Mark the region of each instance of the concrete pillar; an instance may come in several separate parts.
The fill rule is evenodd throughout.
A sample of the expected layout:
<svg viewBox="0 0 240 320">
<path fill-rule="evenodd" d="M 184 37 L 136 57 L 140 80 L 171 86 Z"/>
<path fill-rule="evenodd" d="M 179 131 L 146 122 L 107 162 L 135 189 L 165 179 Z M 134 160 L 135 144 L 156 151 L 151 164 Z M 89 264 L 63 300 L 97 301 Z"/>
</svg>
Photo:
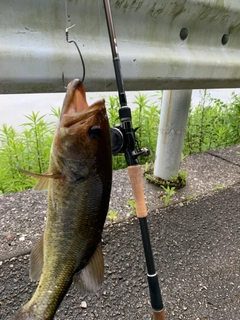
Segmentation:
<svg viewBox="0 0 240 320">
<path fill-rule="evenodd" d="M 180 164 L 183 145 L 187 122 L 191 99 L 192 90 L 168 90 L 163 93 L 162 105 L 160 119 L 160 124 L 159 128 L 155 162 L 154 167 L 154 176 L 156 176 L 169 181 L 173 175 L 174 176 L 178 174 Z"/>
</svg>

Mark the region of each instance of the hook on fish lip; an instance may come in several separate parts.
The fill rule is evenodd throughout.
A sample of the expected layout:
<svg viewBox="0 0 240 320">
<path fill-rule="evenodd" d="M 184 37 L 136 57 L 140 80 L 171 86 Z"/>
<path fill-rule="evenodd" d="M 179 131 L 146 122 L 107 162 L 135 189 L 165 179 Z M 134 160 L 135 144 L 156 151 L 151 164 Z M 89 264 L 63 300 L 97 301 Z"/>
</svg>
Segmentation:
<svg viewBox="0 0 240 320">
<path fill-rule="evenodd" d="M 85 64 L 80 50 L 75 40 L 69 40 L 68 35 L 68 30 L 74 27 L 75 25 L 75 24 L 67 28 L 66 29 L 65 34 L 66 32 L 66 41 L 69 43 L 74 43 L 74 44 L 76 47 L 80 57 L 82 63 L 83 71 L 83 75 L 81 81 L 79 81 L 79 86 L 83 84 L 85 77 Z"/>
</svg>

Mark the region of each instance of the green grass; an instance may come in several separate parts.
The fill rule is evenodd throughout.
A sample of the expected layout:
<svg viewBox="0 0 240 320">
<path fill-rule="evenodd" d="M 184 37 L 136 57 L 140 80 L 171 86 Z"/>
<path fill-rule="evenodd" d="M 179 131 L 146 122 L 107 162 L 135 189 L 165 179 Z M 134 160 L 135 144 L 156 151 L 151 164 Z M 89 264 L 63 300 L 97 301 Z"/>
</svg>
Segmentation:
<svg viewBox="0 0 240 320">
<path fill-rule="evenodd" d="M 132 112 L 132 118 L 133 128 L 138 128 L 136 131 L 136 138 L 140 147 L 147 147 L 151 150 L 151 154 L 148 158 L 140 157 L 139 160 L 141 164 L 145 163 L 147 159 L 154 162 L 157 139 L 159 121 L 160 109 L 160 103 L 150 104 L 145 94 L 138 93 L 135 97 L 135 101 L 132 103 L 135 105 L 135 109 Z M 118 116 L 119 104 L 117 95 L 109 98 L 109 101 L 107 101 L 108 112 L 109 122 L 111 127 L 113 127 L 120 124 Z M 115 170 L 127 167 L 124 155 L 120 153 L 120 155 L 113 157 L 113 169 Z M 161 100 L 161 92 L 157 92 L 157 96 L 158 100 Z"/>
<path fill-rule="evenodd" d="M 45 122 L 45 116 L 40 116 L 39 113 L 32 112 L 30 115 L 26 116 L 27 122 L 22 124 L 23 130 L 20 134 L 11 126 L 3 125 L 0 131 L 0 193 L 6 193 L 24 190 L 33 186 L 35 182 L 35 180 L 19 172 L 17 169 L 19 167 L 32 172 L 39 173 L 43 173 L 47 170 L 49 162 L 49 156 L 55 125 L 56 124 Z M 54 112 L 58 113 L 55 109 Z"/>
<path fill-rule="evenodd" d="M 48 167 L 50 150 L 55 127 L 55 123 L 48 123 L 45 119 L 45 115 L 40 116 L 39 112 L 34 112 L 26 116 L 26 122 L 22 126 L 23 132 L 19 133 L 11 126 L 3 125 L 0 129 L 0 193 L 6 193 L 20 191 L 34 186 L 35 180 L 19 172 L 17 167 L 36 173 L 44 173 Z M 226 104 L 218 99 L 212 99 L 204 89 L 201 101 L 197 107 L 190 109 L 183 150 L 184 156 L 191 154 L 228 146 L 240 143 L 240 96 L 233 93 L 230 103 Z M 136 136 L 139 146 L 151 148 L 151 156 L 139 158 L 141 165 L 147 162 L 154 162 L 157 139 L 160 109 L 160 103 L 162 92 L 157 92 L 157 100 L 155 104 L 150 104 L 146 95 L 139 93 L 135 96 L 134 102 L 136 109 L 132 111 L 132 120 L 134 128 L 138 128 L 136 132 Z M 119 124 L 118 112 L 119 104 L 117 96 L 111 96 L 107 102 L 109 121 L 111 127 Z M 113 157 L 113 168 L 114 170 L 126 167 L 126 162 L 123 154 Z M 60 107 L 56 110 L 52 108 L 52 115 L 59 117 L 60 111 Z"/>
<path fill-rule="evenodd" d="M 198 106 L 190 111 L 184 143 L 183 154 L 186 155 L 193 153 L 205 152 L 205 151 L 228 146 L 236 144 L 240 142 L 240 96 L 233 93 L 232 95 L 231 102 L 227 104 L 218 99 L 212 99 L 205 89 L 202 98 Z"/>
</svg>

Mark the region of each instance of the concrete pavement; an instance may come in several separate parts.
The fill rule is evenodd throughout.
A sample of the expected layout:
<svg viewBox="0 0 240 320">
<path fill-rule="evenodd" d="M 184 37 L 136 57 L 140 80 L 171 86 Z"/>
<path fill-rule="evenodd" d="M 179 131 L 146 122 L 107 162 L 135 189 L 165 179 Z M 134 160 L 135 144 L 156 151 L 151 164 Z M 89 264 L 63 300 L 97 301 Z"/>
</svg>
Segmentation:
<svg viewBox="0 0 240 320">
<path fill-rule="evenodd" d="M 177 191 L 170 202 L 167 208 L 159 198 L 163 191 L 145 181 L 145 192 L 149 210 L 148 222 L 156 266 L 158 273 L 166 312 L 167 320 L 177 320 L 181 319 L 192 320 L 239 320 L 240 309 L 239 305 L 240 297 L 240 145 L 191 156 L 184 160 L 182 167 L 187 173 L 187 185 L 184 189 Z M 103 233 L 105 265 L 105 279 L 101 290 L 95 294 L 84 295 L 71 288 L 56 314 L 55 319 L 98 319 L 102 320 L 117 319 L 151 319 L 151 310 L 146 279 L 146 269 L 138 221 L 131 213 L 131 209 L 126 202 L 132 196 L 125 169 L 114 173 L 114 177 L 110 209 L 118 211 L 119 220 L 112 227 L 108 221 Z M 29 254 L 30 249 L 42 233 L 46 211 L 46 194 L 28 191 L 0 196 L 0 319 L 10 320 L 17 309 L 31 298 L 37 284 L 30 281 L 28 276 Z"/>
</svg>

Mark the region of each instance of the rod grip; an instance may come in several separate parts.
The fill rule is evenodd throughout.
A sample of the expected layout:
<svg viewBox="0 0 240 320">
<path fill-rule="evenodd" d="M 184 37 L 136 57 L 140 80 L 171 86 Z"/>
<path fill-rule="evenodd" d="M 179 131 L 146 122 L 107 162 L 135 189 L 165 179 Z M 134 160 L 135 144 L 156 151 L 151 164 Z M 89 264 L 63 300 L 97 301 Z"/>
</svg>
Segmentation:
<svg viewBox="0 0 240 320">
<path fill-rule="evenodd" d="M 146 205 L 144 197 L 144 193 L 142 176 L 141 167 L 140 165 L 137 165 L 133 166 L 129 166 L 128 168 L 128 172 L 132 188 L 134 199 L 136 206 L 136 213 L 138 218 L 142 218 L 147 217 L 147 212 Z"/>
</svg>

